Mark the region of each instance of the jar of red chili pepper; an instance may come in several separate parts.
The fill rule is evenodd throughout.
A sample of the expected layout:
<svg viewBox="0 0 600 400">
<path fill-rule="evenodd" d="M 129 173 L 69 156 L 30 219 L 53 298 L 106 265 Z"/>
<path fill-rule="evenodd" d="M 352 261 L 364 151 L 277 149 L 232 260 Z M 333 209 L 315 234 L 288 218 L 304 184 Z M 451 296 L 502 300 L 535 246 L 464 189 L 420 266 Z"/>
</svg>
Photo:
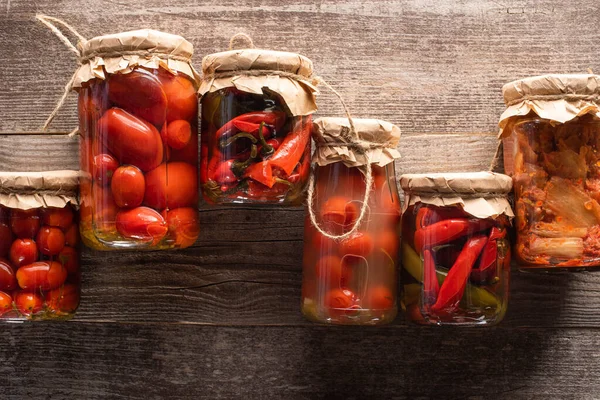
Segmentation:
<svg viewBox="0 0 600 400">
<path fill-rule="evenodd" d="M 182 37 L 152 30 L 141 30 L 98 37 L 79 43 L 81 65 L 75 75 L 74 88 L 79 92 L 80 150 L 81 169 L 86 173 L 81 183 L 81 234 L 86 245 L 99 250 L 124 249 L 154 250 L 159 249 L 184 248 L 193 245 L 199 233 L 198 200 L 198 118 L 197 75 L 191 65 L 192 45 Z"/>
<path fill-rule="evenodd" d="M 505 170 L 513 176 L 515 190 L 516 234 L 516 255 L 521 268 L 535 268 L 544 270 L 569 269 L 600 266 L 600 156 L 600 76 L 588 74 L 578 75 L 548 75 L 528 78 L 506 84 L 502 89 L 507 107 L 500 120 L 500 138 L 504 138 Z"/>
<path fill-rule="evenodd" d="M 322 118 L 314 122 L 314 137 L 317 147 L 313 159 L 316 166 L 309 190 L 308 212 L 305 222 L 302 295 L 302 312 L 307 318 L 316 322 L 339 324 L 373 325 L 391 322 L 397 314 L 397 267 L 401 210 L 397 189 L 394 162 L 399 156 L 397 149 L 401 131 L 393 124 L 383 121 L 364 119 L 354 119 L 353 124 L 358 137 L 351 135 L 349 121 L 341 118 Z"/>
<path fill-rule="evenodd" d="M 73 316 L 78 306 L 80 297 L 79 242 L 79 233 L 77 225 L 77 191 L 79 175 L 76 171 L 53 171 L 49 172 L 0 172 L 0 320 L 9 321 L 69 319 Z"/>
<path fill-rule="evenodd" d="M 422 324 L 441 325 L 478 325 L 499 323 L 505 314 L 508 300 L 510 265 L 510 246 L 507 234 L 513 214 L 507 197 L 512 187 L 512 179 L 505 175 L 486 172 L 477 173 L 409 174 L 401 176 L 400 183 L 405 195 L 402 228 L 402 306 L 409 320 Z"/>
<path fill-rule="evenodd" d="M 311 61 L 306 57 L 293 53 L 248 48 L 222 52 L 205 56 L 202 63 L 204 78 L 199 92 L 202 96 L 201 141 L 201 170 L 200 179 L 204 199 L 210 204 L 239 203 L 280 204 L 297 205 L 302 203 L 304 190 L 308 181 L 310 162 L 311 114 L 317 110 L 314 95 L 316 90 L 311 81 L 313 69 Z"/>
</svg>

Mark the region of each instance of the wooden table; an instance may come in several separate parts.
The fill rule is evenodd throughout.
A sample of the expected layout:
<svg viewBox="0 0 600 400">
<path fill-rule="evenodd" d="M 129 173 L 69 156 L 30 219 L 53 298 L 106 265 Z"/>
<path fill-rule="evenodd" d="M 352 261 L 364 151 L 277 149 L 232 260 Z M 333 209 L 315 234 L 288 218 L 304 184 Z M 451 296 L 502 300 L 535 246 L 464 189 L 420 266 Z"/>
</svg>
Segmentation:
<svg viewBox="0 0 600 400">
<path fill-rule="evenodd" d="M 4 325 L 0 327 L 0 377 L 2 398 L 202 398 L 354 398 L 600 398 L 600 275 L 593 272 L 543 275 L 514 272 L 508 316 L 499 327 L 488 329 L 440 329 L 415 327 L 399 318 L 393 325 L 377 328 L 316 326 L 304 320 L 299 311 L 303 225 L 303 208 L 201 207 L 202 234 L 194 247 L 178 252 L 131 253 L 83 251 L 83 301 L 75 319 L 69 322 Z M 144 1 L 0 0 L 0 170 L 41 170 L 77 168 L 77 141 L 64 135 L 76 126 L 76 98 L 72 94 L 47 135 L 40 130 L 76 66 L 75 58 L 55 36 L 33 19 L 36 11 L 65 19 L 87 37 L 148 27 L 183 35 L 194 44 L 196 66 L 205 54 L 226 49 L 231 34 L 242 31 L 252 35 L 259 47 L 299 52 L 314 60 L 317 72 L 341 92 L 355 115 L 390 120 L 403 130 L 397 173 L 437 171 L 474 171 L 487 169 L 496 146 L 497 121 L 504 108 L 500 87 L 509 80 L 545 73 L 599 71 L 600 11 L 597 1 L 520 0 L 410 1 L 316 0 L 279 1 L 275 0 Z M 319 99 L 320 115 L 341 115 L 341 106 L 326 89 Z"/>
</svg>

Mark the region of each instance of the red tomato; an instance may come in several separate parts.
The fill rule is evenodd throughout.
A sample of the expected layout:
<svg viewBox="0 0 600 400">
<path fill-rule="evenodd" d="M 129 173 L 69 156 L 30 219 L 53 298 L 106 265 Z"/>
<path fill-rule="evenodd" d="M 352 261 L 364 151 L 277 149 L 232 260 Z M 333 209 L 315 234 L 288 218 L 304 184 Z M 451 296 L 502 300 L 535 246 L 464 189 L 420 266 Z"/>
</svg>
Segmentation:
<svg viewBox="0 0 600 400">
<path fill-rule="evenodd" d="M 11 229 L 16 236 L 20 238 L 34 238 L 39 230 L 40 224 L 40 220 L 37 209 L 22 210 L 18 209 L 14 209 L 11 213 L 10 220 Z"/>
<path fill-rule="evenodd" d="M 75 223 L 65 231 L 65 244 L 69 246 L 74 247 L 78 244 L 79 240 L 79 232 L 78 227 Z"/>
<path fill-rule="evenodd" d="M 166 133 L 166 139 L 168 146 L 174 149 L 183 149 L 189 142 L 192 136 L 192 132 L 190 123 L 184 120 L 176 120 L 168 123 Z"/>
<path fill-rule="evenodd" d="M 16 276 L 19 286 L 23 289 L 34 290 L 39 289 L 44 290 L 48 290 L 56 288 L 62 285 L 65 281 L 67 277 L 67 271 L 61 263 L 53 261 L 41 261 L 20 267 L 17 271 Z"/>
<path fill-rule="evenodd" d="M 39 231 L 36 240 L 39 251 L 43 254 L 48 255 L 55 255 L 59 253 L 65 246 L 65 237 L 63 232 L 59 228 L 43 226 Z"/>
<path fill-rule="evenodd" d="M 119 166 L 118 161 L 110 154 L 103 153 L 94 156 L 92 160 L 92 169 L 93 179 L 99 184 L 105 186 L 109 184 L 112 177 L 115 171 Z"/>
<path fill-rule="evenodd" d="M 315 266 L 315 271 L 317 278 L 323 282 L 323 283 L 327 282 L 330 286 L 335 287 L 340 286 L 342 275 L 342 262 L 341 258 L 337 256 L 328 255 L 320 258 L 317 262 Z"/>
<path fill-rule="evenodd" d="M 146 183 L 144 203 L 150 207 L 157 209 L 163 209 L 167 207 L 171 209 L 176 208 L 190 206 L 196 206 L 198 199 L 198 177 L 196 167 L 184 162 L 169 162 L 160 166 L 146 174 Z"/>
<path fill-rule="evenodd" d="M 43 304 L 43 298 L 39 294 L 30 292 L 23 291 L 19 291 L 15 297 L 15 304 L 19 312 L 24 315 L 29 316 L 37 313 L 42 310 Z"/>
<path fill-rule="evenodd" d="M 54 207 L 43 209 L 41 213 L 42 215 L 42 221 L 44 225 L 46 225 L 60 228 L 65 229 L 72 225 L 74 217 L 73 210 L 68 206 L 62 208 L 54 208 Z"/>
<path fill-rule="evenodd" d="M 4 292 L 0 292 L 0 316 L 2 316 L 13 310 L 12 299 L 12 297 L 8 294 Z"/>
<path fill-rule="evenodd" d="M 45 297 L 47 308 L 56 313 L 73 313 L 78 308 L 80 297 L 80 291 L 78 286 L 74 284 L 66 284 L 63 286 L 55 289 L 48 292 Z"/>
<path fill-rule="evenodd" d="M 340 254 L 347 255 L 351 255 L 361 257 L 366 257 L 373 251 L 374 247 L 374 242 L 370 234 L 366 232 L 357 231 L 350 236 L 344 239 L 340 243 Z"/>
<path fill-rule="evenodd" d="M 376 248 L 385 251 L 389 255 L 395 260 L 397 259 L 400 239 L 399 235 L 393 230 L 386 229 L 380 231 L 376 234 L 375 245 Z"/>
<path fill-rule="evenodd" d="M 364 300 L 365 302 L 365 308 L 377 310 L 384 310 L 393 308 L 395 302 L 395 298 L 390 288 L 386 286 L 378 286 L 369 289 Z"/>
<path fill-rule="evenodd" d="M 198 135 L 195 128 L 190 140 L 186 146 L 180 150 L 172 149 L 170 152 L 169 161 L 182 161 L 194 165 L 198 165 Z"/>
<path fill-rule="evenodd" d="M 7 260 L 0 258 L 0 290 L 4 290 L 8 291 L 13 290 L 17 288 L 17 282 L 15 276 L 14 270 Z"/>
<path fill-rule="evenodd" d="M 334 239 L 327 238 L 318 231 L 314 230 L 312 234 L 312 243 L 313 249 L 311 250 L 319 253 L 324 254 L 328 253 L 337 254 L 339 245 Z"/>
<path fill-rule="evenodd" d="M 59 254 L 58 253 L 57 259 L 63 266 L 69 274 L 74 274 L 78 272 L 79 268 L 79 253 L 73 247 L 65 246 Z"/>
<path fill-rule="evenodd" d="M 145 186 L 145 180 L 144 175 L 140 169 L 131 165 L 119 167 L 115 172 L 111 182 L 111 188 L 114 200 L 118 207 L 123 207 L 130 208 L 140 206 L 144 198 Z"/>
<path fill-rule="evenodd" d="M 35 262 L 38 258 L 38 250 L 36 242 L 31 239 L 16 239 L 12 244 L 10 250 L 10 259 L 13 265 L 18 268 L 18 267 Z"/>
<path fill-rule="evenodd" d="M 13 238 L 12 230 L 7 223 L 0 222 L 0 257 L 6 257 L 9 252 Z"/>
<path fill-rule="evenodd" d="M 154 126 L 146 122 L 123 110 L 116 108 L 110 108 L 98 122 L 99 135 L 103 137 L 110 152 L 123 164 L 131 164 L 137 166 L 143 171 L 148 171 L 154 169 L 162 162 L 163 156 L 163 147 L 162 140 L 158 131 Z"/>
<path fill-rule="evenodd" d="M 155 245 L 159 243 L 168 232 L 167 224 L 163 217 L 156 211 L 147 207 L 139 207 L 132 209 L 119 212 L 116 218 L 116 228 L 121 235 L 127 238 L 138 239 L 144 241 L 151 241 Z"/>
<path fill-rule="evenodd" d="M 339 315 L 340 311 L 344 311 L 348 309 L 353 305 L 355 296 L 353 292 L 349 290 L 345 289 L 340 289 L 334 288 L 327 293 L 325 297 L 324 302 L 325 307 L 329 308 L 329 311 L 335 315 Z"/>
<path fill-rule="evenodd" d="M 158 77 L 161 82 L 168 101 L 167 110 L 167 121 L 170 122 L 176 120 L 192 120 L 197 118 L 198 103 L 198 99 L 194 85 L 190 79 L 183 75 L 174 75 L 166 71 L 160 70 Z"/>
<path fill-rule="evenodd" d="M 355 222 L 359 213 L 359 206 L 348 197 L 335 196 L 328 199 L 321 207 L 320 211 L 321 219 L 327 228 L 330 228 L 334 231 L 331 233 L 341 233 Z"/>
<path fill-rule="evenodd" d="M 190 207 L 183 208 L 178 208 L 167 211 L 167 222 L 170 235 L 174 238 L 176 247 L 183 248 L 189 247 L 195 243 L 200 232 L 199 218 L 197 209 Z"/>
<path fill-rule="evenodd" d="M 127 74 L 115 74 L 111 75 L 107 82 L 108 86 L 108 97 L 110 101 L 135 115 L 140 118 L 160 127 L 164 123 L 166 116 L 167 102 L 167 98 L 160 81 L 152 73 L 142 69 L 137 69 Z"/>
</svg>

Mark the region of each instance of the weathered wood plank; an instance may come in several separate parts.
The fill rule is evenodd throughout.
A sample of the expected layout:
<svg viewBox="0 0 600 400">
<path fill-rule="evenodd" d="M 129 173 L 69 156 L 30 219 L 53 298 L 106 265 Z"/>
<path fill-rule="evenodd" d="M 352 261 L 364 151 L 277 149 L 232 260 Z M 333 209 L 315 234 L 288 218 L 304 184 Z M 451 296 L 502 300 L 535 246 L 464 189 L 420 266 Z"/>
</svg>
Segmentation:
<svg viewBox="0 0 600 400">
<path fill-rule="evenodd" d="M 600 20 L 597 3 L 593 0 L 583 0 L 576 3 L 545 0 L 527 3 L 517 0 L 425 3 L 402 1 L 366 2 L 358 0 L 263 2 L 259 8 L 251 1 L 227 2 L 213 0 L 200 3 L 188 0 L 173 5 L 158 1 L 115 2 L 111 1 L 37 1 L 35 5 L 23 0 L 3 0 L 0 4 L 7 11 L 0 13 L 0 48 L 4 49 L 0 57 L 0 133 L 38 131 L 55 104 L 76 65 L 74 55 L 47 29 L 33 19 L 35 12 L 40 11 L 63 18 L 77 28 L 87 37 L 124 30 L 151 27 L 183 35 L 195 45 L 194 63 L 198 66 L 203 55 L 225 49 L 230 35 L 241 30 L 254 36 L 258 46 L 300 52 L 313 59 L 318 72 L 342 93 L 355 115 L 384 118 L 398 124 L 407 132 L 440 133 L 494 132 L 503 106 L 500 89 L 503 83 L 528 75 L 552 72 L 584 72 L 589 68 L 600 70 L 600 65 L 595 50 L 600 34 L 596 28 Z M 76 124 L 74 94 L 67 103 L 53 126 L 55 130 L 69 132 Z M 322 115 L 341 114 L 341 108 L 333 95 L 325 90 L 319 102 Z"/>
<path fill-rule="evenodd" d="M 313 328 L 250 327 L 240 328 L 220 328 L 183 325 L 153 325 L 69 323 L 5 326 L 0 334 L 3 343 L 0 347 L 0 383 L 3 399 L 35 398 L 190 399 L 271 398 L 275 399 L 452 398 L 478 398 L 515 399 L 541 397 L 545 399 L 580 398 L 595 398 L 600 391 L 600 368 L 597 351 L 600 341 L 596 330 L 564 330 L 560 332 L 543 329 L 423 329 Z"/>
</svg>

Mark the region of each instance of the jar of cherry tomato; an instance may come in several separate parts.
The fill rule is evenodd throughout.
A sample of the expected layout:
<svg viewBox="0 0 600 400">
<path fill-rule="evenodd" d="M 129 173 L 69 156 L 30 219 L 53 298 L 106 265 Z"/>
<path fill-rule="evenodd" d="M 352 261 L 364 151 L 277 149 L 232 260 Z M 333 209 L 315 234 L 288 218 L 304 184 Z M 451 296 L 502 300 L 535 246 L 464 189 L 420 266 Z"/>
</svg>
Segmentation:
<svg viewBox="0 0 600 400">
<path fill-rule="evenodd" d="M 510 246 L 507 234 L 513 214 L 507 197 L 512 187 L 512 179 L 505 175 L 486 172 L 476 173 L 410 174 L 401 176 L 400 183 L 405 195 L 402 228 L 402 306 L 409 320 L 422 324 L 439 325 L 477 325 L 498 323 L 505 315 L 508 297 L 510 268 Z"/>
<path fill-rule="evenodd" d="M 204 78 L 199 92 L 202 96 L 201 139 L 201 170 L 200 179 L 204 199 L 210 204 L 248 203 L 300 205 L 304 198 L 303 193 L 308 181 L 311 149 L 311 114 L 317 110 L 314 95 L 316 90 L 311 81 L 313 69 L 312 62 L 307 58 L 295 53 L 262 50 L 250 48 L 226 51 L 205 56 L 202 63 Z"/>
<path fill-rule="evenodd" d="M 80 292 L 80 268 L 79 234 L 77 222 L 77 193 L 79 174 L 75 171 L 53 171 L 49 172 L 38 172 L 0 173 L 0 320 L 11 321 L 61 319 L 68 319 L 73 316 L 79 304 Z"/>
<path fill-rule="evenodd" d="M 501 136 L 504 140 L 505 170 L 513 176 L 515 190 L 516 234 L 516 257 L 521 268 L 550 270 L 600 266 L 600 158 L 598 154 L 600 147 L 600 75 L 585 74 L 581 75 L 550 75 L 527 78 L 506 84 L 502 89 L 507 108 L 500 120 Z"/>
<path fill-rule="evenodd" d="M 98 37 L 80 43 L 82 65 L 77 72 L 74 86 L 79 93 L 79 115 L 81 138 L 80 156 L 81 168 L 86 174 L 81 184 L 81 234 L 85 245 L 100 250 L 123 249 L 153 250 L 189 247 L 194 243 L 199 233 L 198 202 L 198 188 L 197 75 L 191 65 L 192 45 L 180 36 L 149 30 L 141 30 Z"/>
<path fill-rule="evenodd" d="M 321 118 L 315 122 L 313 130 L 317 147 L 313 159 L 316 165 L 314 176 L 309 192 L 309 210 L 305 222 L 302 294 L 302 312 L 308 319 L 318 322 L 337 324 L 375 325 L 387 323 L 393 320 L 397 313 L 397 264 L 400 241 L 399 234 L 401 211 L 397 188 L 394 161 L 400 155 L 396 149 L 400 136 L 400 129 L 385 121 L 362 119 L 352 120 L 358 137 L 349 134 L 350 127 L 347 119 L 335 118 Z"/>
</svg>

